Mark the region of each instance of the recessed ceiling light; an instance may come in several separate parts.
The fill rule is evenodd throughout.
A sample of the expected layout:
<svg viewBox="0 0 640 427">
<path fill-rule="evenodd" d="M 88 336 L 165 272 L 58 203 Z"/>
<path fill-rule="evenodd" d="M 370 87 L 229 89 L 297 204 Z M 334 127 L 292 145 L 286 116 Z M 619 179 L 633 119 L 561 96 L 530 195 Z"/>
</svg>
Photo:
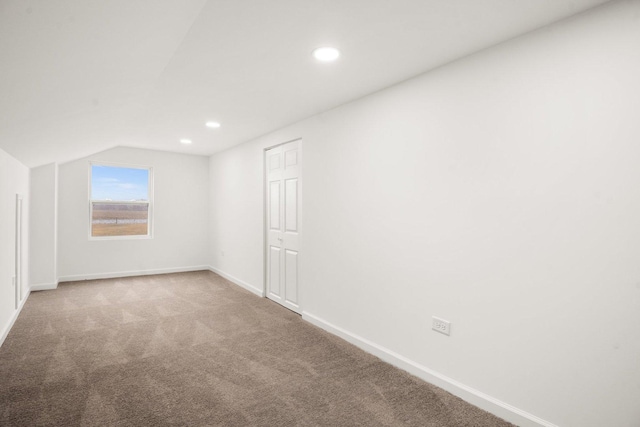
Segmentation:
<svg viewBox="0 0 640 427">
<path fill-rule="evenodd" d="M 318 61 L 328 62 L 336 60 L 340 55 L 338 49 L 331 47 L 321 47 L 313 50 L 313 55 Z"/>
<path fill-rule="evenodd" d="M 185 144 L 191 144 L 192 142 L 191 140 L 187 139 L 180 139 L 180 143 Z"/>
<path fill-rule="evenodd" d="M 208 121 L 207 123 L 206 121 L 206 126 L 210 128 L 218 128 L 222 125 L 220 123 L 213 121 Z"/>
</svg>

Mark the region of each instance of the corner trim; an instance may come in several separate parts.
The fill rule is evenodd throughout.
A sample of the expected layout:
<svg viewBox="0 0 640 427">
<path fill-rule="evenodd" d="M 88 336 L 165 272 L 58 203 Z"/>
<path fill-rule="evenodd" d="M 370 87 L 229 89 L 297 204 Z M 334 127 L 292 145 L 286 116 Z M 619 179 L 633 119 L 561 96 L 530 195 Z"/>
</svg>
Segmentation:
<svg viewBox="0 0 640 427">
<path fill-rule="evenodd" d="M 260 297 L 265 297 L 264 290 L 257 287 L 241 280 L 227 273 L 226 273 L 219 269 L 209 265 L 208 269 L 213 272 L 217 274 L 239 286 L 251 292 Z"/>
<path fill-rule="evenodd" d="M 126 271 L 121 272 L 99 273 L 83 274 L 79 275 L 63 276 L 58 278 L 58 283 L 65 282 L 114 278 L 150 275 L 197 271 L 208 270 L 209 266 L 193 266 L 189 267 L 179 267 L 158 269 L 148 270 Z"/>
<path fill-rule="evenodd" d="M 27 293 L 20 303 L 17 310 L 15 310 L 9 322 L 0 335 L 0 347 L 2 346 L 9 333 L 18 317 L 32 290 L 28 288 Z"/>
<path fill-rule="evenodd" d="M 482 409 L 521 427 L 559 427 L 554 424 L 506 403 L 415 362 L 384 347 L 330 323 L 304 310 L 301 317 L 306 321 L 339 337 L 369 353 L 374 355 L 386 362 L 441 388 Z"/>
</svg>

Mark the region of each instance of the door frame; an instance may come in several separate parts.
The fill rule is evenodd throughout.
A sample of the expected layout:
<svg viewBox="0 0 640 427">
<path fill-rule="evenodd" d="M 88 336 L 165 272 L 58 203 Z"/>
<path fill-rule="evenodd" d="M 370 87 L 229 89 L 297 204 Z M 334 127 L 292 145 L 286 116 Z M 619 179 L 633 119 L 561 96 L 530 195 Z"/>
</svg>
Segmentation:
<svg viewBox="0 0 640 427">
<path fill-rule="evenodd" d="M 22 270 L 23 272 L 23 261 L 22 257 L 23 249 L 23 199 L 22 195 L 17 193 L 15 200 L 15 250 L 14 281 L 15 303 L 15 309 L 17 310 L 23 298 L 23 291 L 22 286 L 23 278 Z"/>
<path fill-rule="evenodd" d="M 263 174 L 262 172 L 263 182 L 263 252 L 263 280 L 262 293 L 265 298 L 269 299 L 267 286 L 268 280 L 267 274 L 268 270 L 267 264 L 268 260 L 268 208 L 267 204 L 268 200 L 268 179 L 267 152 L 274 148 L 298 141 L 298 154 L 299 168 L 300 172 L 298 178 L 298 199 L 299 203 L 298 218 L 298 225 L 299 233 L 298 240 L 301 253 L 303 245 L 302 229 L 303 231 L 302 194 L 303 190 L 302 163 L 303 154 L 302 145 L 302 137 L 298 137 L 290 140 L 263 148 L 262 159 Z M 299 314 L 302 315 L 303 307 L 303 273 L 302 262 L 300 261 L 297 268 L 298 280 L 298 287 L 297 291 L 298 299 Z M 289 309 L 283 305 L 283 308 Z M 303 256 L 299 258 L 302 260 Z"/>
</svg>

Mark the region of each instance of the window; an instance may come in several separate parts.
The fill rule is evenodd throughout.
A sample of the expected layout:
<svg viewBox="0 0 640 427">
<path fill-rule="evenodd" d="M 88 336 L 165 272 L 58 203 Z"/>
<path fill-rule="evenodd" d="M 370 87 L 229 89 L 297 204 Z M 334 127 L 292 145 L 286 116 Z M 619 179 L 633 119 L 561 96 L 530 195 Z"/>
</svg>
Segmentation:
<svg viewBox="0 0 640 427">
<path fill-rule="evenodd" d="M 147 167 L 130 167 L 90 163 L 90 237 L 95 238 L 116 237 L 120 236 L 139 237 L 151 237 L 152 202 L 151 198 L 152 190 L 152 169 Z"/>
</svg>

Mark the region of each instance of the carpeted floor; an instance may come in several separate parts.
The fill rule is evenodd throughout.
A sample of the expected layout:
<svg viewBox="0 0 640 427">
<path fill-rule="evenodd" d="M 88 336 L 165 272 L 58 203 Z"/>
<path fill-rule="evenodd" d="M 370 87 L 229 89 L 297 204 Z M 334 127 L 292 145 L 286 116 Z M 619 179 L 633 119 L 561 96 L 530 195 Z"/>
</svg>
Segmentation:
<svg viewBox="0 0 640 427">
<path fill-rule="evenodd" d="M 0 351 L 0 426 L 377 426 L 506 426 L 510 424 L 466 403 L 450 394 L 418 379 L 305 322 L 297 315 L 266 299 L 261 299 L 209 271 L 60 284 L 58 290 L 32 293 Z"/>
</svg>

